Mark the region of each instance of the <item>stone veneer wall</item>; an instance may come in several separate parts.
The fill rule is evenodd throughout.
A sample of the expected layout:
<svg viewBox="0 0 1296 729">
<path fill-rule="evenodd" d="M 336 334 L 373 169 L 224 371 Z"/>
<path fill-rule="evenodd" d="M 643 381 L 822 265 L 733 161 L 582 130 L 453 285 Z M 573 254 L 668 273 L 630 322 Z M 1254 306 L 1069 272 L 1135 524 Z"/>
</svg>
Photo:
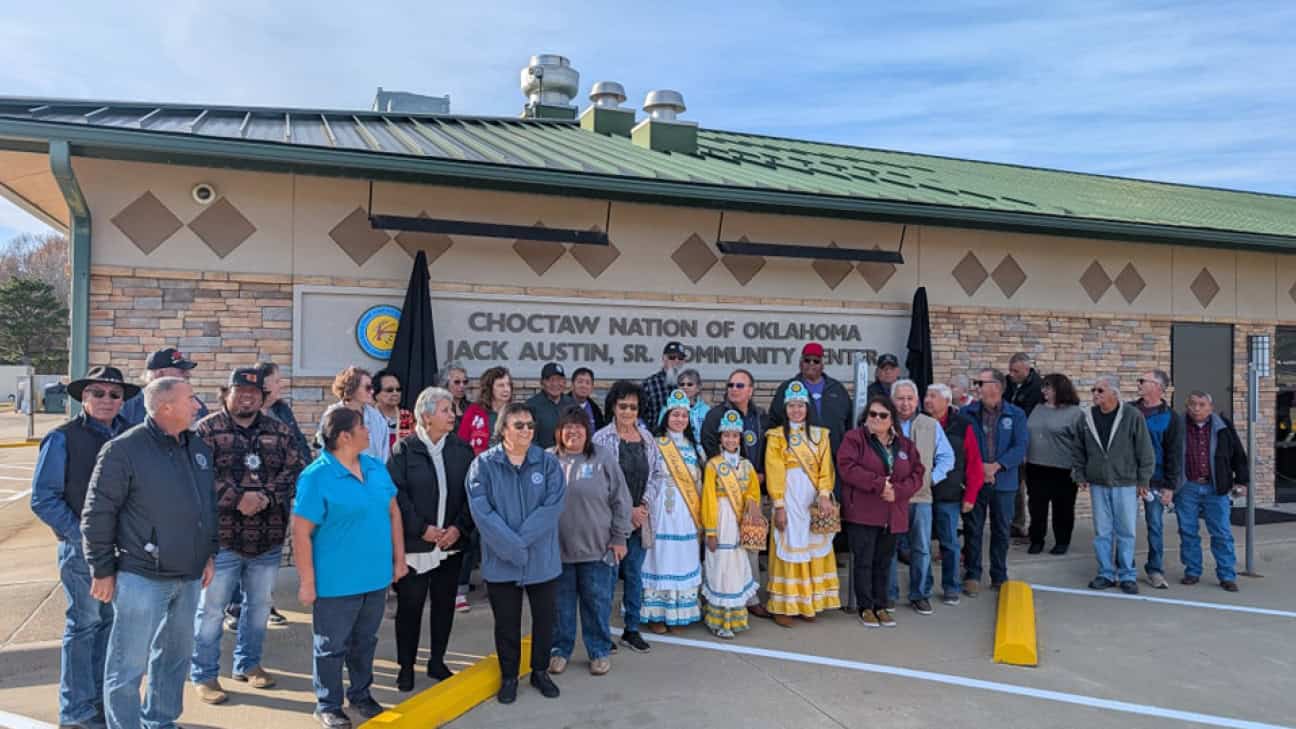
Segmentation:
<svg viewBox="0 0 1296 729">
<path fill-rule="evenodd" d="M 406 283 L 398 280 L 201 272 L 104 266 L 93 266 L 91 279 L 90 364 L 111 363 L 129 373 L 141 373 L 147 353 L 164 346 L 177 346 L 200 365 L 192 378 L 199 393 L 211 404 L 232 367 L 264 359 L 280 362 L 295 412 L 307 433 L 313 432 L 325 407 L 332 401 L 331 378 L 291 378 L 293 285 L 298 284 L 401 288 Z M 1095 313 L 1081 315 L 1046 311 L 933 306 L 931 312 L 935 375 L 941 381 L 956 373 L 972 374 L 986 362 L 1004 369 L 1014 351 L 1031 353 L 1041 374 L 1053 371 L 1068 373 L 1084 391 L 1100 373 L 1115 372 L 1125 379 L 1126 398 L 1134 398 L 1134 379 L 1153 366 L 1169 370 L 1171 319 Z M 664 300 L 742 305 L 757 304 L 869 309 L 907 309 L 905 305 L 773 298 L 675 295 L 656 293 L 488 286 L 432 282 L 433 290 L 614 299 Z M 1239 414 L 1239 434 L 1246 440 L 1245 403 L 1246 335 L 1274 332 L 1275 322 L 1235 323 L 1234 411 Z M 1258 431 L 1258 503 L 1273 503 L 1273 429 L 1263 424 Z M 1262 380 L 1262 424 L 1274 423 L 1277 390 L 1272 377 Z M 526 398 L 538 390 L 537 373 L 518 372 L 514 393 Z M 719 403 L 724 395 L 724 379 L 705 383 L 711 403 Z M 756 402 L 769 403 L 776 382 L 758 383 Z M 610 382 L 598 381 L 596 390 L 603 393 Z M 1081 498 L 1080 510 L 1088 512 L 1087 500 Z"/>
</svg>

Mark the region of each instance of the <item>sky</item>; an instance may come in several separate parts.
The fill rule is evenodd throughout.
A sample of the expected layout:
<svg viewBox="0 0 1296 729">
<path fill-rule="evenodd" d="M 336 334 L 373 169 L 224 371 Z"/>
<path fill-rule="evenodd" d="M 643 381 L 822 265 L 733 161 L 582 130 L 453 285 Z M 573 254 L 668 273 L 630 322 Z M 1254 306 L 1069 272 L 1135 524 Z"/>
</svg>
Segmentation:
<svg viewBox="0 0 1296 729">
<path fill-rule="evenodd" d="M 0 29 L 0 95 L 367 109 L 377 87 L 451 96 L 453 113 L 516 115 L 523 104 L 518 75 L 533 53 L 562 53 L 581 74 L 581 107 L 594 80 L 619 80 L 636 108 L 651 88 L 681 90 L 689 108 L 682 117 L 712 128 L 1296 196 L 1296 31 L 1296 3 L 1226 0 L 1150 2 L 1123 0 L 840 2 L 537 2 L 533 0 L 337 3 L 330 0 L 116 2 L 64 0 L 7 8 Z M 18 232 L 46 230 L 39 222 L 0 199 L 0 245 Z"/>
</svg>

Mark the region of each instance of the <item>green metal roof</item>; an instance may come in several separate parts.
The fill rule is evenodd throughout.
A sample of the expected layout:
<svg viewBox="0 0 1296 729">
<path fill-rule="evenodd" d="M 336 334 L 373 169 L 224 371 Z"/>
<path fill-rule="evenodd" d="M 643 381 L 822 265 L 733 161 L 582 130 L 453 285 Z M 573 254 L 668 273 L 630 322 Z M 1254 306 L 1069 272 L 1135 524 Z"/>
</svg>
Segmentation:
<svg viewBox="0 0 1296 729">
<path fill-rule="evenodd" d="M 1137 240 L 1296 251 L 1296 197 L 1233 191 L 973 161 L 705 129 L 699 130 L 697 155 L 661 153 L 637 146 L 628 139 L 591 133 L 572 122 L 507 118 L 398 114 L 334 110 L 212 106 L 0 97 L 0 140 L 67 139 L 77 154 L 129 157 L 154 152 L 170 162 L 201 158 L 222 164 L 297 169 L 313 167 L 351 176 L 457 182 L 481 186 L 802 214 L 897 220 Z"/>
</svg>

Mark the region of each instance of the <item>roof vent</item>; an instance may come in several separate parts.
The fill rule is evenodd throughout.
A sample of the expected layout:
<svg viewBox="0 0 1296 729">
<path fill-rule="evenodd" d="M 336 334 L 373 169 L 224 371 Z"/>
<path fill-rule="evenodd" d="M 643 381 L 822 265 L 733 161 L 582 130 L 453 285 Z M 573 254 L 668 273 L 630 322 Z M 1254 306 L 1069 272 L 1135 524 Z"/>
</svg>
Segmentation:
<svg viewBox="0 0 1296 729">
<path fill-rule="evenodd" d="M 522 116 L 531 118 L 576 119 L 576 107 L 570 104 L 578 92 L 579 72 L 571 66 L 568 58 L 556 54 L 539 54 L 531 57 L 528 66 L 520 71 L 520 88 L 528 100 Z"/>
<path fill-rule="evenodd" d="M 680 92 L 672 90 L 656 90 L 648 92 L 645 98 L 644 109 L 650 119 L 668 121 L 675 121 L 678 114 L 683 113 L 686 109 L 683 96 Z"/>
<path fill-rule="evenodd" d="M 607 135 L 630 138 L 635 122 L 635 111 L 631 109 L 622 109 L 619 105 L 626 100 L 624 87 L 620 83 L 609 81 L 601 81 L 593 84 L 589 95 L 592 105 L 584 110 L 580 116 L 580 124 L 583 129 Z"/>
<path fill-rule="evenodd" d="M 697 154 L 697 122 L 682 121 L 677 118 L 686 108 L 682 94 L 673 90 L 653 90 L 645 96 L 644 109 L 649 117 L 635 126 L 631 133 L 632 141 L 639 146 L 661 152 Z"/>
</svg>

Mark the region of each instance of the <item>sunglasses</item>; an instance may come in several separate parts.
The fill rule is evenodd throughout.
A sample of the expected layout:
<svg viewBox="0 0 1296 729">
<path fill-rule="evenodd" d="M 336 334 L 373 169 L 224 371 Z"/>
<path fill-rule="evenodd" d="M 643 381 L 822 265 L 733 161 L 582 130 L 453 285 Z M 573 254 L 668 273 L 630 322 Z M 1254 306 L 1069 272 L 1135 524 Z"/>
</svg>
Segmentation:
<svg viewBox="0 0 1296 729">
<path fill-rule="evenodd" d="M 512 429 L 519 431 L 528 430 L 534 431 L 536 427 L 535 421 L 516 421 L 511 424 Z"/>
<path fill-rule="evenodd" d="M 685 356 L 678 354 L 671 354 L 664 357 L 669 361 L 684 361 L 686 360 Z"/>
<path fill-rule="evenodd" d="M 466 385 L 469 381 L 466 379 L 454 379 L 449 381 L 450 384 L 459 385 Z"/>
<path fill-rule="evenodd" d="M 801 361 L 805 364 L 822 364 L 822 358 L 818 357 L 803 357 Z"/>
<path fill-rule="evenodd" d="M 380 391 L 385 394 L 398 393 L 402 392 L 401 387 L 390 387 L 388 388 L 384 388 Z"/>
<path fill-rule="evenodd" d="M 632 403 L 619 403 L 615 406 L 617 410 L 625 412 L 637 412 L 639 409 L 639 405 Z"/>
<path fill-rule="evenodd" d="M 1108 391 L 1104 388 L 1100 387 L 1095 387 L 1090 389 L 1093 394 L 1102 394 Z"/>
<path fill-rule="evenodd" d="M 877 411 L 870 410 L 868 413 L 868 417 L 879 420 L 887 420 L 891 417 L 889 412 L 885 411 Z"/>
<path fill-rule="evenodd" d="M 975 387 L 979 387 L 983 385 L 988 383 L 990 381 L 977 380 L 973 380 L 971 384 Z"/>
<path fill-rule="evenodd" d="M 119 400 L 123 398 L 123 394 L 115 390 L 111 391 L 95 388 L 88 388 L 83 392 L 92 398 L 99 399 L 106 398 L 114 400 Z"/>
<path fill-rule="evenodd" d="M 368 383 L 360 386 L 360 389 L 371 392 L 373 392 L 375 389 L 372 383 Z"/>
<path fill-rule="evenodd" d="M 726 385 L 728 389 L 736 389 L 740 390 L 745 389 L 748 387 L 747 383 L 741 382 L 730 382 Z"/>
<path fill-rule="evenodd" d="M 1160 381 L 1155 379 L 1140 378 L 1136 380 L 1139 385 L 1150 384 L 1156 384 L 1159 386 L 1163 386 Z"/>
<path fill-rule="evenodd" d="M 692 382 L 680 382 L 679 385 L 681 387 L 696 387 L 698 383 Z"/>
</svg>

